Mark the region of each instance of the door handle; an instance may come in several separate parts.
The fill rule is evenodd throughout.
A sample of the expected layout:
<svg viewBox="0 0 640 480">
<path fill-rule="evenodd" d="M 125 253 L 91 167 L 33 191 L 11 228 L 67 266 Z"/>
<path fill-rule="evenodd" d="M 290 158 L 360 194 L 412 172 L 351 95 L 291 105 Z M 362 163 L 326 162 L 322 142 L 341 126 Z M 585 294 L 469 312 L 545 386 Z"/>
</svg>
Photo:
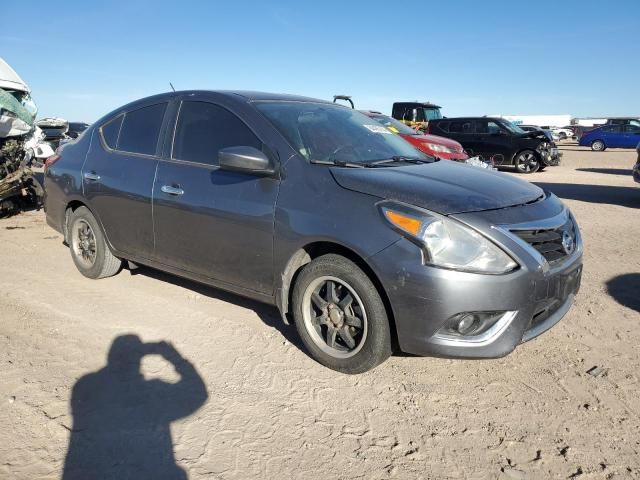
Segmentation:
<svg viewBox="0 0 640 480">
<path fill-rule="evenodd" d="M 168 186 L 170 185 L 165 185 L 161 187 L 161 191 L 170 195 L 176 195 L 174 196 L 182 195 L 184 194 L 184 190 L 178 187 Z"/>
<path fill-rule="evenodd" d="M 93 181 L 99 181 L 101 177 L 100 176 L 94 172 L 85 172 L 83 175 L 86 180 Z"/>
</svg>

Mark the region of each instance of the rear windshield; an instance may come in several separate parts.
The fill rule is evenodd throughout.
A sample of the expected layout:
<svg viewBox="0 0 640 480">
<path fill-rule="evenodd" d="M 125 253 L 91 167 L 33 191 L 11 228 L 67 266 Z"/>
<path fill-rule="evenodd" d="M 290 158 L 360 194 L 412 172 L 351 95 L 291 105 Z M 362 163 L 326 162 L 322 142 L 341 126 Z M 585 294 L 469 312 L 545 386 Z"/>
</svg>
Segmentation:
<svg viewBox="0 0 640 480">
<path fill-rule="evenodd" d="M 376 121 L 352 109 L 332 104 L 321 104 L 302 102 L 256 102 L 256 107 L 269 119 L 300 155 L 309 160 L 324 161 L 339 161 L 365 163 L 399 156 L 431 160 L 426 155 Z"/>
</svg>

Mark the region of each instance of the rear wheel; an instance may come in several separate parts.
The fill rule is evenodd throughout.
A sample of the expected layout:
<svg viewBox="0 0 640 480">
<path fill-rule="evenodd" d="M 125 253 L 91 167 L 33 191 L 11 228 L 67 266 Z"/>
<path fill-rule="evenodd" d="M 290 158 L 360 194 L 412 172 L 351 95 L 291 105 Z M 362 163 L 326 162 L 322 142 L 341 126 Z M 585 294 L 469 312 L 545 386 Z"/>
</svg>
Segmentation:
<svg viewBox="0 0 640 480">
<path fill-rule="evenodd" d="M 68 234 L 71 256 L 77 268 L 84 276 L 94 279 L 104 278 L 115 275 L 121 268 L 122 262 L 111 253 L 101 229 L 92 213 L 85 207 L 78 207 L 71 215 Z"/>
<path fill-rule="evenodd" d="M 344 373 L 353 374 L 365 372 L 375 367 L 386 360 L 392 353 L 390 329 L 385 307 L 376 288 L 366 274 L 356 265 L 344 257 L 332 253 L 317 258 L 303 268 L 296 281 L 293 293 L 293 305 L 296 328 L 303 342 L 313 358 L 325 366 Z"/>
<path fill-rule="evenodd" d="M 600 140 L 596 140 L 592 142 L 591 147 L 592 151 L 603 151 L 607 148 L 606 147 L 603 141 Z"/>
<path fill-rule="evenodd" d="M 525 150 L 517 154 L 514 164 L 516 168 L 519 173 L 533 173 L 537 171 L 540 167 L 540 162 L 535 152 L 531 150 Z"/>
</svg>

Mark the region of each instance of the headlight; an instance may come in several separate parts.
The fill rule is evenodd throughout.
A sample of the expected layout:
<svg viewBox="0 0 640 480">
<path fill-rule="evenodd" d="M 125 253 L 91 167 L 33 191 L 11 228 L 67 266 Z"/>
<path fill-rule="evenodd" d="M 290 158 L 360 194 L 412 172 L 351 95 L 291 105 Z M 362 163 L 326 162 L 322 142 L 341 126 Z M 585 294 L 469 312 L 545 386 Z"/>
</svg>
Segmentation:
<svg viewBox="0 0 640 480">
<path fill-rule="evenodd" d="M 425 146 L 429 149 L 436 152 L 455 153 L 457 152 L 455 150 L 450 148 L 443 145 L 431 143 L 424 143 Z"/>
<path fill-rule="evenodd" d="M 482 235 L 461 223 L 444 216 L 393 202 L 382 202 L 379 206 L 383 216 L 395 229 L 423 248 L 427 263 L 436 266 L 451 269 L 479 273 L 499 274 L 508 272 L 516 268 L 517 264 L 502 250 Z"/>
</svg>

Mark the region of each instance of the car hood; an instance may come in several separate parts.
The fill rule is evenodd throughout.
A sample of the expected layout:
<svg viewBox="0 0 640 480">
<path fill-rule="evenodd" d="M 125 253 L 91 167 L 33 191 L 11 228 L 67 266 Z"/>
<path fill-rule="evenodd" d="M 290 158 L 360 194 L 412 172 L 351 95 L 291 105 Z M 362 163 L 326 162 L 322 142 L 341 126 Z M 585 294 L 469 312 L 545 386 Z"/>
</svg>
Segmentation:
<svg viewBox="0 0 640 480">
<path fill-rule="evenodd" d="M 424 208 L 445 215 L 497 209 L 533 202 L 544 196 L 544 192 L 537 186 L 504 173 L 486 170 L 455 162 L 439 161 L 427 164 L 372 168 L 345 168 L 331 167 L 331 171 L 338 184 L 344 188 L 385 199 L 394 200 Z"/>
</svg>

